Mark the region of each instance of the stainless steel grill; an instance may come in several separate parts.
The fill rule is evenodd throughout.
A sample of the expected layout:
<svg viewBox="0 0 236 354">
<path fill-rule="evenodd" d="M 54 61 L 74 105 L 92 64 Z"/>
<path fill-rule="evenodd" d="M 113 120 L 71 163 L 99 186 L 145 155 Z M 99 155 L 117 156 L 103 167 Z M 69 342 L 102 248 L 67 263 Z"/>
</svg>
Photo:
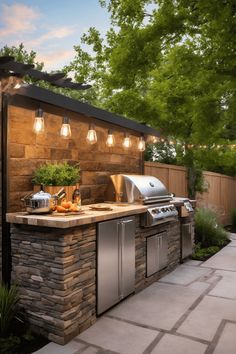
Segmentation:
<svg viewBox="0 0 236 354">
<path fill-rule="evenodd" d="M 140 203 L 148 206 L 147 211 L 143 216 L 142 221 L 142 226 L 147 227 L 176 219 L 178 213 L 173 203 L 171 203 L 172 199 L 172 195 L 168 191 L 163 183 L 155 177 L 143 175 L 128 175 L 121 174 L 117 175 L 111 175 L 111 181 L 112 183 L 109 188 L 108 200 L 116 200 L 116 202 L 135 203 Z"/>
</svg>

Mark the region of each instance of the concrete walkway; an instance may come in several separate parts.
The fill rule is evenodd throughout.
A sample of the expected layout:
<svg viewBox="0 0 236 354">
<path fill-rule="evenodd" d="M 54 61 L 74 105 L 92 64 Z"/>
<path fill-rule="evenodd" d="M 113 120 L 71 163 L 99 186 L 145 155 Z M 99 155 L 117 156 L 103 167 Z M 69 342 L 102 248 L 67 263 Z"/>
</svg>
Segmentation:
<svg viewBox="0 0 236 354">
<path fill-rule="evenodd" d="M 169 274 L 139 293 L 130 297 L 105 314 L 90 328 L 75 338 L 65 346 L 61 346 L 54 343 L 50 343 L 35 353 L 40 354 L 145 354 L 236 354 L 236 234 L 231 234 L 232 242 L 217 254 L 204 263 L 196 261 L 188 261 Z"/>
</svg>

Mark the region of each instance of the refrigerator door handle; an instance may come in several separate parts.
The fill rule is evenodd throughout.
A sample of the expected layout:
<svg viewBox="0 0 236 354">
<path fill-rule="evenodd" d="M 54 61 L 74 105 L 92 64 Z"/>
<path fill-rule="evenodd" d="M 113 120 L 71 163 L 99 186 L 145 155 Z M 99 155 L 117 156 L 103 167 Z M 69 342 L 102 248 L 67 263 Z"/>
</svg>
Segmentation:
<svg viewBox="0 0 236 354">
<path fill-rule="evenodd" d="M 123 248 L 122 250 L 123 232 L 123 227 L 122 222 L 119 222 L 118 225 L 118 289 L 119 293 L 118 296 L 120 301 L 123 297 L 122 296 L 123 292 L 123 288 L 122 273 L 123 273 L 122 268 L 122 256 Z"/>
</svg>

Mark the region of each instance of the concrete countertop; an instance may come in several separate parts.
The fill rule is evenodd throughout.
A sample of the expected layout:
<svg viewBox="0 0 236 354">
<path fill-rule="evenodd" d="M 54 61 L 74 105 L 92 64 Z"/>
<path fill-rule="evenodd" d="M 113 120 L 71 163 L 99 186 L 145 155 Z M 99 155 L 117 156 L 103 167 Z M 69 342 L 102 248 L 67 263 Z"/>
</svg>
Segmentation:
<svg viewBox="0 0 236 354">
<path fill-rule="evenodd" d="M 147 209 L 147 206 L 137 204 L 137 205 L 118 204 L 108 203 L 99 203 L 99 206 L 105 207 L 109 207 L 113 210 L 100 210 L 98 211 L 92 210 L 88 207 L 96 206 L 98 204 L 87 205 L 82 207 L 84 214 L 77 215 L 55 216 L 48 214 L 43 215 L 29 214 L 25 212 L 10 213 L 6 214 L 6 218 L 7 222 L 14 224 L 21 224 L 38 226 L 43 227 L 66 228 L 74 227 L 89 224 L 108 220 L 137 214 L 145 213 Z"/>
</svg>

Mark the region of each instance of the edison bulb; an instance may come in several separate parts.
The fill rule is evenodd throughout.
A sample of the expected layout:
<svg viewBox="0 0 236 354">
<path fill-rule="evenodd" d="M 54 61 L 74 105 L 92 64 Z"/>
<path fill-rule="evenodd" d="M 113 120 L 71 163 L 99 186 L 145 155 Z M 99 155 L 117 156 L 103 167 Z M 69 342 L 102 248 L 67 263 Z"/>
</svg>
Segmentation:
<svg viewBox="0 0 236 354">
<path fill-rule="evenodd" d="M 63 123 L 61 127 L 60 134 L 62 138 L 67 139 L 71 137 L 71 130 L 69 122 L 69 118 L 67 117 L 63 117 L 63 122 L 61 123 Z"/>
<path fill-rule="evenodd" d="M 111 130 L 109 130 L 108 133 L 107 137 L 106 144 L 108 147 L 113 147 L 115 145 L 115 141 L 114 136 Z"/>
<path fill-rule="evenodd" d="M 129 136 L 127 135 L 125 135 L 123 142 L 123 146 L 126 150 L 127 149 L 131 147 L 131 140 Z"/>
<path fill-rule="evenodd" d="M 140 151 L 144 151 L 146 147 L 145 141 L 143 137 L 141 137 L 139 138 L 138 147 L 139 152 Z"/>
<path fill-rule="evenodd" d="M 97 141 L 97 135 L 93 125 L 90 125 L 89 128 L 86 139 L 89 144 L 95 144 Z"/>
</svg>

